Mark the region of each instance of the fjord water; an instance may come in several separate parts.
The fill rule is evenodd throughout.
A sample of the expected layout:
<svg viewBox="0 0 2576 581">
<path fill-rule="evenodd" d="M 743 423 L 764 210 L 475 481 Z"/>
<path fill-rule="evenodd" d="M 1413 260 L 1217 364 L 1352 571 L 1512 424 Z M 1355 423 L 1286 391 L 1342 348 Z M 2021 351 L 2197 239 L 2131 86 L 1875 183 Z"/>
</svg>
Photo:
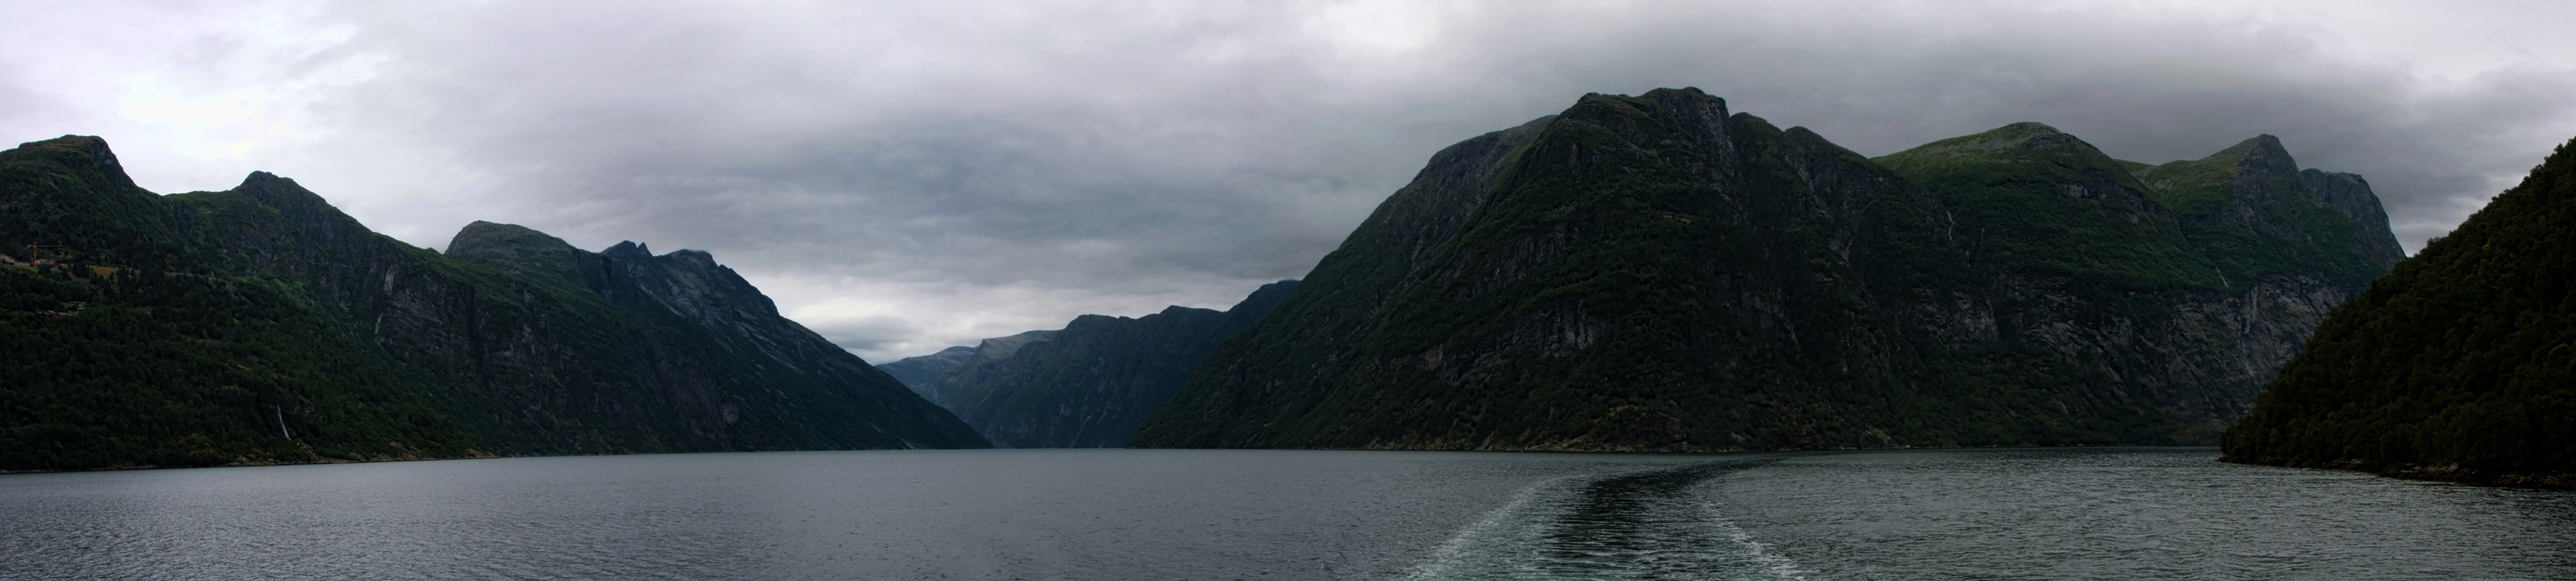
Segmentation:
<svg viewBox="0 0 2576 581">
<path fill-rule="evenodd" d="M 13 579 L 631 579 L 2375 579 L 2576 579 L 2576 494 L 2402 481 L 2351 473 L 2219 464 L 2210 448 L 1976 450 L 1704 455 L 1152 450 L 1001 450 L 687 454 L 44 474 L 0 475 L 0 578 Z"/>
</svg>

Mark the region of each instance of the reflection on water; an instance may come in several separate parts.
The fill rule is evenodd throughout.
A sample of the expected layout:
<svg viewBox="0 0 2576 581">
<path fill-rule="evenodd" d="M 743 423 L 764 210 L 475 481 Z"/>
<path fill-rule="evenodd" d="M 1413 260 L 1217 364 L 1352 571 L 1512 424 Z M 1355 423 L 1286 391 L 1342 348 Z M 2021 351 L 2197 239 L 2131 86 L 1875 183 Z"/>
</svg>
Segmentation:
<svg viewBox="0 0 2576 581">
<path fill-rule="evenodd" d="M 1269 451 L 1008 450 L 651 455 L 0 476 L 0 579 L 856 579 L 2409 579 L 2576 579 L 2576 494 L 2399 481 L 2357 474 L 2215 464 L 2212 449 L 2029 449 L 1788 454 L 1660 455 Z"/>
</svg>

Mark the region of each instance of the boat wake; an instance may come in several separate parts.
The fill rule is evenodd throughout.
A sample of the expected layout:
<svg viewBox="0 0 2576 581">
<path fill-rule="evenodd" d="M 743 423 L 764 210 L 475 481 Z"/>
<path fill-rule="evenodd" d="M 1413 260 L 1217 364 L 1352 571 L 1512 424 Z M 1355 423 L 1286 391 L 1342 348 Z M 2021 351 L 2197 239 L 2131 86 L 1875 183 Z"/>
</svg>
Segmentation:
<svg viewBox="0 0 2576 581">
<path fill-rule="evenodd" d="M 1600 475 L 1569 476 L 1540 482 L 1516 492 L 1512 499 L 1450 537 L 1402 578 L 1414 581 L 1461 579 L 1676 579 L 1807 580 L 1812 574 L 1787 556 L 1755 538 L 1727 518 L 1715 492 L 1721 475 L 1752 465 L 1739 462 L 1723 462 Z"/>
</svg>

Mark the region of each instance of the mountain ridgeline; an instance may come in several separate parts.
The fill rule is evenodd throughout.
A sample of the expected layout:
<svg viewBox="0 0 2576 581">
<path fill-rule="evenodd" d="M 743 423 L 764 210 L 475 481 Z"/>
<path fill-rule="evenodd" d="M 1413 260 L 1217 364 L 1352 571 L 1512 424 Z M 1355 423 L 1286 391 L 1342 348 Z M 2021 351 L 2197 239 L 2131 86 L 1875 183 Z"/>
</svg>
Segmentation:
<svg viewBox="0 0 2576 581">
<path fill-rule="evenodd" d="M 2249 415 L 2225 434 L 2223 459 L 2236 462 L 2364 470 L 2405 477 L 2576 489 L 2576 354 L 2576 141 L 2562 145 L 2518 185 L 2504 192 L 2446 236 L 2435 239 L 2321 324 L 2306 350 L 2285 365 Z"/>
<path fill-rule="evenodd" d="M 376 234 L 289 179 L 256 172 L 232 190 L 159 196 L 135 186 L 102 139 L 68 136 L 0 151 L 0 251 L 19 267 L 0 267 L 0 346 L 13 354 L 0 385 L 0 470 L 192 465 L 497 455 L 985 446 L 969 427 L 869 365 L 779 314 L 770 300 L 703 251 L 658 255 L 630 242 L 593 254 L 527 228 L 479 222 L 460 231 L 445 255 Z"/>
<path fill-rule="evenodd" d="M 1779 129 L 1695 89 L 1660 89 L 1638 97 L 1587 95 L 1566 111 L 1442 149 L 1410 184 L 1394 193 L 1271 314 L 1222 343 L 1130 441 L 1136 447 L 1218 447 L 1686 451 L 2017 445 L 2212 443 L 2324 316 L 2403 258 L 2376 198 L 2358 176 L 2299 169 L 2277 139 L 2262 135 L 2203 159 L 2156 165 L 2121 161 L 2048 126 L 2025 122 L 1867 160 L 1803 128 Z"/>
<path fill-rule="evenodd" d="M 1261 319 L 1293 292 L 1298 281 L 1288 280 L 1265 285 L 1226 312 L 1177 306 L 1137 318 L 1082 315 L 1060 330 L 1029 332 L 887 364 L 886 369 L 936 376 L 910 385 L 933 401 L 949 408 L 999 447 L 1022 448 L 1124 447 L 1136 429 L 1186 382 L 1196 363 L 1232 334 Z"/>
</svg>

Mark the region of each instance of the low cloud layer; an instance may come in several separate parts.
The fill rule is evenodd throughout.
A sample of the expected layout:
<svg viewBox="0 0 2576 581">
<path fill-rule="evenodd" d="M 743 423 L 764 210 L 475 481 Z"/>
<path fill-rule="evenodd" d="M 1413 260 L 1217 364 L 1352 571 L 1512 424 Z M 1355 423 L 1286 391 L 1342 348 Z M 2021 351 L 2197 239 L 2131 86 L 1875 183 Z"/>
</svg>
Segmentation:
<svg viewBox="0 0 2576 581">
<path fill-rule="evenodd" d="M 0 129 L 25 141 L 67 133 L 106 135 L 144 186 L 164 192 L 227 188 L 253 169 L 293 176 L 376 229 L 431 248 L 474 219 L 527 224 L 593 249 L 631 238 L 661 249 L 706 248 L 777 298 L 783 311 L 875 362 L 1061 323 L 1082 312 L 1137 316 L 1171 304 L 1223 308 L 1268 280 L 1299 277 L 1440 146 L 1560 110 L 1581 95 L 1695 85 L 1783 126 L 1803 125 L 1868 156 L 2022 120 L 2050 123 L 2125 159 L 2152 162 L 2201 157 L 2259 133 L 2279 134 L 2304 166 L 2365 174 L 2379 190 L 2407 247 L 2446 231 L 2576 132 L 2576 65 L 2549 24 L 2576 14 L 2555 6 L 2502 4 L 2435 10 L 2338 2 L 2245 9 L 2228 2 L 2147 9 L 2016 2 L 1842 3 L 806 3 L 749 7 L 700 3 L 311 3 L 30 6 L 1 7 Z"/>
</svg>

